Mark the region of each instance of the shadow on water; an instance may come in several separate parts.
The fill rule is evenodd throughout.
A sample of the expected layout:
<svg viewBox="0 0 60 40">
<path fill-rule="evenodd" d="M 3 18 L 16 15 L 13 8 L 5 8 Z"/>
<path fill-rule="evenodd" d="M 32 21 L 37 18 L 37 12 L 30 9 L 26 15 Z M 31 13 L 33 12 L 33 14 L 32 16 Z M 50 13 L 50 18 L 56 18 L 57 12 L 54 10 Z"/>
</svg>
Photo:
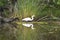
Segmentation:
<svg viewBox="0 0 60 40">
<path fill-rule="evenodd" d="M 16 26 L 19 28 L 15 28 L 14 25 L 6 23 L 2 25 L 0 25 L 1 26 L 3 27 L 0 27 L 0 40 L 60 40 L 60 25 L 54 24 L 47 24 L 33 23 L 22 23 Z M 15 23 L 15 25 L 16 25 L 16 24 Z M 36 29 L 33 29 L 34 28 Z"/>
</svg>

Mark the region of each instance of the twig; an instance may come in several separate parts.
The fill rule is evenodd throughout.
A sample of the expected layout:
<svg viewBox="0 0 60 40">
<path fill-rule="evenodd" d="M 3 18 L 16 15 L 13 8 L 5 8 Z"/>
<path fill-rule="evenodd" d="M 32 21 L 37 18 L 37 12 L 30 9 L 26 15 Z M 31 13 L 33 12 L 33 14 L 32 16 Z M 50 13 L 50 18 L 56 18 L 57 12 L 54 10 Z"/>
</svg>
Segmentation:
<svg viewBox="0 0 60 40">
<path fill-rule="evenodd" d="M 38 21 L 43 19 L 47 17 L 49 17 L 47 16 L 49 15 L 45 16 L 37 20 Z"/>
</svg>

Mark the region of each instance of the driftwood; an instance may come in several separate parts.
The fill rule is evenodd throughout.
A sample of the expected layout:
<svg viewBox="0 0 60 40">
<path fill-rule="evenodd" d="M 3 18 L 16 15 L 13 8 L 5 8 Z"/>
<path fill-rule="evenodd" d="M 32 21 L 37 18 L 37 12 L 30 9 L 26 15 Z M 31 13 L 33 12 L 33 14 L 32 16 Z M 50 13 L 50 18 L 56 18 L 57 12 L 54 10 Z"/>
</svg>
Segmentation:
<svg viewBox="0 0 60 40">
<path fill-rule="evenodd" d="M 0 16 L 0 22 L 3 23 L 10 23 L 14 21 L 19 20 L 19 18 L 15 17 L 17 18 L 4 18 Z"/>
<path fill-rule="evenodd" d="M 41 18 L 36 21 L 39 21 L 49 16 L 45 16 Z"/>
</svg>

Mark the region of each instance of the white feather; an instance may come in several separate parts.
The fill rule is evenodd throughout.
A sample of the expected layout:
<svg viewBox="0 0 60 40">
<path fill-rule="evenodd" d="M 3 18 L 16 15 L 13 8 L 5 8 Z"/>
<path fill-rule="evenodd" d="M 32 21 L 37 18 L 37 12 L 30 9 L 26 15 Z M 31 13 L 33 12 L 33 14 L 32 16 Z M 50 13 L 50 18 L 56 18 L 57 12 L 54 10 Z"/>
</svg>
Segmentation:
<svg viewBox="0 0 60 40">
<path fill-rule="evenodd" d="M 22 19 L 22 21 L 32 21 L 34 19 L 34 15 L 33 14 L 32 18 L 27 17 L 27 18 Z"/>
</svg>

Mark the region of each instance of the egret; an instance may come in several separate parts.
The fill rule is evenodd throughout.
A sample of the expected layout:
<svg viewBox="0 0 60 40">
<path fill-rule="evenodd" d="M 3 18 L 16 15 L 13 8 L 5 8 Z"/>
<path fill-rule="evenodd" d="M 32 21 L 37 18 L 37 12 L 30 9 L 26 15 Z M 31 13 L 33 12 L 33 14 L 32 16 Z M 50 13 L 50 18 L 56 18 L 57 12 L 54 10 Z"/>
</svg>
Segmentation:
<svg viewBox="0 0 60 40">
<path fill-rule="evenodd" d="M 32 15 L 32 18 L 27 17 L 27 18 L 22 19 L 22 21 L 27 21 L 25 22 L 29 21 L 33 21 L 33 20 L 35 16 L 36 15 Z"/>
<path fill-rule="evenodd" d="M 25 23 L 21 25 L 28 27 L 31 27 L 31 29 L 35 29 L 33 26 L 33 24 L 28 24 Z"/>
</svg>

